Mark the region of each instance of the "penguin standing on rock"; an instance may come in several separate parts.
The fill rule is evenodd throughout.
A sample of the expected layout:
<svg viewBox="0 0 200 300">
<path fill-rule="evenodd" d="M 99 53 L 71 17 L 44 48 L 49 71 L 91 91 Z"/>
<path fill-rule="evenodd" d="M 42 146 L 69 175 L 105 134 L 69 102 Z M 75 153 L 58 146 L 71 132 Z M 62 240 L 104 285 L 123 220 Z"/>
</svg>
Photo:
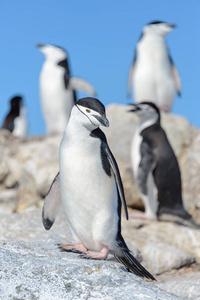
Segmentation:
<svg viewBox="0 0 200 300">
<path fill-rule="evenodd" d="M 156 104 L 160 110 L 167 112 L 171 111 L 176 92 L 177 92 L 180 97 L 181 91 L 181 85 L 179 75 L 176 67 L 173 61 L 166 44 L 165 37 L 176 25 L 160 21 L 155 21 L 148 24 L 143 28 L 143 32 L 138 42 L 135 53 L 135 56 L 129 72 L 128 89 L 128 96 L 130 95 L 131 87 L 134 86 L 134 99 L 136 104 L 146 99 Z"/>
<path fill-rule="evenodd" d="M 110 251 L 129 271 L 139 276 L 154 280 L 154 278 L 132 255 L 127 246 L 121 234 L 121 202 L 127 218 L 128 216 L 123 187 L 118 167 L 116 162 L 110 150 L 105 136 L 99 127 L 100 125 L 108 127 L 110 123 L 106 117 L 104 105 L 97 99 L 87 97 L 77 101 L 73 107 L 60 147 L 60 172 L 55 178 L 45 199 L 43 210 L 43 223 L 46 230 L 50 229 L 54 222 L 59 204 L 62 202 L 74 243 L 72 244 L 60 244 L 59 247 L 62 251 L 69 251 L 80 253 L 81 258 L 90 259 L 106 259 Z M 97 252 L 88 252 L 88 250 Z"/>
<path fill-rule="evenodd" d="M 136 105 L 132 104 L 132 109 L 129 111 L 136 113 L 139 118 L 139 125 L 132 143 L 131 155 L 134 175 L 138 184 L 141 197 L 145 207 L 145 214 L 147 218 L 155 220 L 157 219 L 162 220 L 178 222 L 196 228 L 200 229 L 200 225 L 197 225 L 189 214 L 185 210 L 183 206 L 182 195 L 181 175 L 177 159 L 165 133 L 160 124 L 160 114 L 159 110 L 155 104 L 151 102 L 143 102 Z"/>
<path fill-rule="evenodd" d="M 40 44 L 35 45 L 38 47 L 40 51 L 44 54 L 46 59 L 43 65 L 42 70 L 40 74 L 40 92 L 41 104 L 47 131 L 48 134 L 52 134 L 63 133 L 67 123 L 72 108 L 76 100 L 76 91 L 82 91 L 90 94 L 95 97 L 95 91 L 93 87 L 86 81 L 81 78 L 75 77 L 71 77 L 69 67 L 67 54 L 65 50 L 60 47 L 54 45 L 46 44 L 47 45 Z"/>
<path fill-rule="evenodd" d="M 5 119 L 2 126 L 2 129 L 6 129 L 10 131 L 14 136 L 22 138 L 26 138 L 28 134 L 28 128 L 27 113 L 25 105 L 23 104 L 23 100 L 21 96 L 14 96 L 10 101 L 10 110 Z"/>
</svg>

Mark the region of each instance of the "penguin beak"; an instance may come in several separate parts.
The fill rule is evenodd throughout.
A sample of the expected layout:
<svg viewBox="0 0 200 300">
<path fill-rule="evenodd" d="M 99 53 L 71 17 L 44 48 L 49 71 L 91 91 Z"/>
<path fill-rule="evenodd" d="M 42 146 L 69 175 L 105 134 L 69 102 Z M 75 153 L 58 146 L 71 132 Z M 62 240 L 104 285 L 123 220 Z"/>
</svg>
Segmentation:
<svg viewBox="0 0 200 300">
<path fill-rule="evenodd" d="M 40 43 L 37 43 L 34 45 L 38 48 L 42 48 L 44 45 Z"/>
<path fill-rule="evenodd" d="M 128 112 L 136 112 L 142 109 L 138 106 L 134 104 L 128 104 L 132 106 L 132 109 L 128 110 Z"/>
<path fill-rule="evenodd" d="M 101 116 L 102 117 L 98 116 L 94 116 L 101 124 L 102 125 L 106 127 L 109 127 L 109 122 L 105 115 Z"/>
</svg>

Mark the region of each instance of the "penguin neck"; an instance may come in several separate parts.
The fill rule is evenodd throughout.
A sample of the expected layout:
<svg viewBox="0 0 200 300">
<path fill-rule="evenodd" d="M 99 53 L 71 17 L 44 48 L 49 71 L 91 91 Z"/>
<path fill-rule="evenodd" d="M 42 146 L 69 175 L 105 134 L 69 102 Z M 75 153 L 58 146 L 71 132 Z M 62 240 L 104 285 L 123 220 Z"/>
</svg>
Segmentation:
<svg viewBox="0 0 200 300">
<path fill-rule="evenodd" d="M 165 38 L 161 35 L 158 34 L 154 32 L 144 34 L 142 38 L 141 39 L 140 43 L 138 44 L 138 48 L 139 52 L 138 55 L 141 55 L 141 50 L 143 54 L 144 55 L 147 51 L 147 55 L 150 51 L 150 54 L 153 50 L 153 53 L 158 52 L 160 48 L 163 49 L 163 47 L 166 47 L 165 42 Z"/>
<path fill-rule="evenodd" d="M 146 129 L 154 125 L 156 126 L 160 126 L 160 119 L 157 115 L 156 117 L 141 120 L 138 127 L 138 131 L 141 136 L 141 133 Z"/>
<path fill-rule="evenodd" d="M 91 122 L 90 124 L 89 122 L 85 115 L 82 113 L 74 106 L 74 107 L 71 112 L 71 115 L 67 124 L 64 134 L 64 140 L 65 138 L 73 140 L 73 137 L 76 141 L 77 139 L 77 135 L 79 138 L 79 140 L 85 139 L 86 137 L 90 136 L 91 132 L 98 128 L 98 126 L 94 126 Z"/>
<path fill-rule="evenodd" d="M 11 114 L 15 117 L 18 117 L 20 114 L 20 106 L 14 106 L 16 107 L 11 107 L 10 114 Z"/>
<path fill-rule="evenodd" d="M 23 105 L 20 106 L 19 115 L 22 117 L 26 117 L 27 111 L 26 112 L 26 107 Z"/>
<path fill-rule="evenodd" d="M 66 56 L 57 57 L 53 56 L 48 56 L 45 61 L 44 64 L 59 65 L 60 62 L 62 67 L 66 67 L 67 63 L 67 59 Z"/>
<path fill-rule="evenodd" d="M 165 36 L 162 35 L 152 31 L 152 32 L 145 33 L 143 34 L 143 38 L 147 40 L 158 40 L 162 41 L 165 40 Z"/>
<path fill-rule="evenodd" d="M 66 58 L 62 60 L 58 62 L 57 61 L 57 65 L 63 67 L 69 76 L 70 74 L 69 65 L 67 59 L 68 58 Z"/>
</svg>

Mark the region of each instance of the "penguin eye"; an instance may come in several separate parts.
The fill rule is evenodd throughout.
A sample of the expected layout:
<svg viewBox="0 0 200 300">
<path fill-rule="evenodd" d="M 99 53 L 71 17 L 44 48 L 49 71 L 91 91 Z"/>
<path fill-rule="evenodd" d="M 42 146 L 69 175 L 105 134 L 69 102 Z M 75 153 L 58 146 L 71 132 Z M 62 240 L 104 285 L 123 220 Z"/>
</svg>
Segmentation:
<svg viewBox="0 0 200 300">
<path fill-rule="evenodd" d="M 86 109 L 86 112 L 90 113 L 91 111 L 88 109 Z"/>
</svg>

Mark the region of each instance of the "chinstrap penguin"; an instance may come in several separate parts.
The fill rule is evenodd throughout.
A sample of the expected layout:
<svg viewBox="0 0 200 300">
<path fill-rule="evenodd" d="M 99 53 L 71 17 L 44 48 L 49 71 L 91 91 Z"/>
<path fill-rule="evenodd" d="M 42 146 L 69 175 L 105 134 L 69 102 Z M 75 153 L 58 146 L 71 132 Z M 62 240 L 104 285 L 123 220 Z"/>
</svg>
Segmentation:
<svg viewBox="0 0 200 300">
<path fill-rule="evenodd" d="M 60 147 L 60 171 L 55 178 L 45 199 L 43 210 L 43 224 L 46 229 L 50 229 L 55 220 L 59 205 L 61 201 L 66 215 L 73 240 L 73 244 L 59 244 L 60 251 L 69 251 L 80 253 L 81 258 L 92 259 L 106 259 L 109 252 L 113 254 L 129 271 L 139 276 L 154 280 L 154 278 L 132 255 L 127 246 L 121 234 L 121 204 L 123 205 L 127 220 L 128 215 L 122 182 L 117 164 L 109 148 L 105 135 L 98 126 L 102 125 L 108 127 L 109 123 L 105 113 L 105 107 L 98 99 L 87 97 L 77 101 L 73 107 L 70 118 L 67 124 Z M 97 251 L 94 253 L 88 252 L 88 250 Z"/>
<path fill-rule="evenodd" d="M 45 61 L 42 68 L 40 75 L 40 97 L 43 115 L 45 120 L 46 128 L 48 134 L 52 134 L 63 133 L 67 123 L 72 108 L 76 100 L 76 91 L 82 91 L 92 95 L 93 97 L 96 94 L 94 89 L 88 82 L 81 78 L 76 77 L 72 77 L 70 72 L 67 52 L 62 48 L 54 45 L 46 44 L 47 45 L 40 44 L 36 45 L 39 49 L 45 56 Z"/>
<path fill-rule="evenodd" d="M 133 61 L 129 72 L 128 87 L 128 96 L 130 96 L 131 88 L 133 85 L 134 93 L 134 100 L 136 104 L 146 99 L 156 104 L 161 111 L 170 112 L 172 108 L 173 101 L 177 92 L 180 97 L 181 93 L 181 85 L 178 71 L 169 52 L 166 42 L 165 37 L 176 25 L 160 21 L 155 21 L 148 24 L 143 28 L 143 32 L 137 44 Z"/>
<path fill-rule="evenodd" d="M 23 102 L 23 100 L 21 96 L 14 96 L 10 101 L 10 110 L 5 119 L 2 126 L 2 129 L 6 129 L 10 131 L 14 136 L 22 138 L 26 138 L 28 134 L 28 128 L 27 113 L 26 108 Z"/>
<path fill-rule="evenodd" d="M 181 175 L 178 162 L 173 150 L 169 142 L 165 132 L 161 126 L 160 121 L 160 113 L 158 108 L 153 102 L 144 102 L 134 105 L 133 103 L 130 112 L 136 113 L 139 118 L 139 124 L 132 143 L 131 152 L 131 157 L 134 176 L 137 182 L 142 200 L 145 207 L 145 214 L 148 219 L 172 221 L 184 224 L 196 228 L 200 228 L 200 226 L 195 223 L 191 216 L 184 208 L 182 198 L 182 192 Z"/>
</svg>

